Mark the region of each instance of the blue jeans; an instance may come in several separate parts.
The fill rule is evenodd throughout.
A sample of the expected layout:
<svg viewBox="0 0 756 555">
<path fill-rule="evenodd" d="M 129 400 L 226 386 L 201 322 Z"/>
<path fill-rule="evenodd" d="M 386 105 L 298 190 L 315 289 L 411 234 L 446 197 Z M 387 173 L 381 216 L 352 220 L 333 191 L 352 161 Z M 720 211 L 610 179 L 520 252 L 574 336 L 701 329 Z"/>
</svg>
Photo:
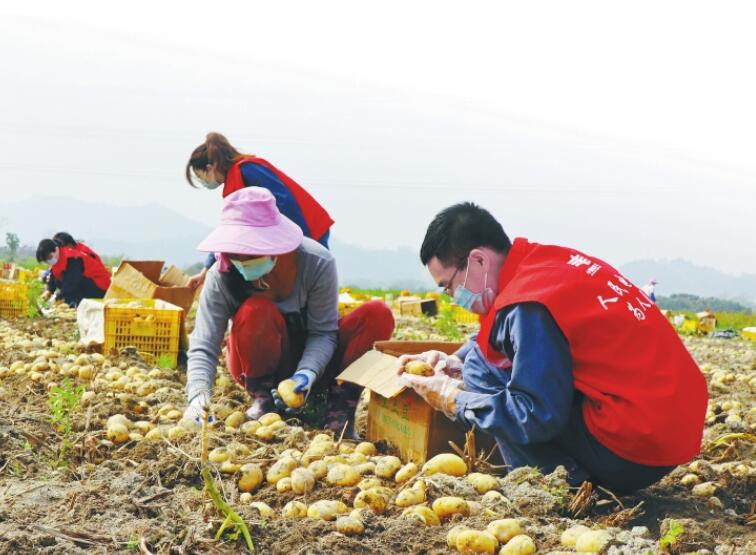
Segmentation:
<svg viewBox="0 0 756 555">
<path fill-rule="evenodd" d="M 550 473 L 559 465 L 564 466 L 569 474 L 568 482 L 572 485 L 578 485 L 587 480 L 617 492 L 629 492 L 646 487 L 656 482 L 676 467 L 672 466 L 661 467 L 641 465 L 618 456 L 602 445 L 587 429 L 582 414 L 582 394 L 575 390 L 575 397 L 568 422 L 564 429 L 550 441 L 538 443 L 518 444 L 501 437 L 495 437 L 504 461 L 510 469 L 525 466 L 537 467 L 544 473 Z M 463 375 L 465 390 L 475 392 L 492 394 L 502 390 L 508 384 L 510 373 L 488 364 L 477 345 L 468 355 L 465 361 Z"/>
</svg>

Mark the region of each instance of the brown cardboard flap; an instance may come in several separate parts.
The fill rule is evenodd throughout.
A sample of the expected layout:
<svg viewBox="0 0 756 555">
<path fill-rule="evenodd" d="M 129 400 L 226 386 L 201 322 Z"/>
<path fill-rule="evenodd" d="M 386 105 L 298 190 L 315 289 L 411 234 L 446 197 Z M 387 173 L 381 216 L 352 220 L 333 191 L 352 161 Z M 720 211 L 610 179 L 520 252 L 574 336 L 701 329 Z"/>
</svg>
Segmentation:
<svg viewBox="0 0 756 555">
<path fill-rule="evenodd" d="M 105 299 L 120 298 L 127 298 L 146 299 L 153 298 L 157 285 L 146 278 L 144 274 L 129 263 L 122 262 L 112 277 L 111 284 L 105 295 Z"/>
<path fill-rule="evenodd" d="M 160 260 L 139 261 L 133 260 L 123 260 L 119 266 L 119 270 L 123 266 L 128 265 L 140 272 L 149 280 L 157 284 L 160 280 L 160 276 L 164 265 L 164 261 Z M 116 274 L 119 273 L 117 269 Z"/>
<path fill-rule="evenodd" d="M 186 287 L 190 278 L 191 277 L 175 266 L 170 266 L 160 277 L 159 283 L 165 286 Z"/>
<path fill-rule="evenodd" d="M 338 376 L 337 380 L 353 383 L 369 389 L 388 399 L 395 397 L 401 393 L 405 388 L 397 383 L 397 357 L 403 354 L 415 354 L 430 350 L 439 350 L 450 354 L 456 351 L 461 345 L 460 343 L 412 341 L 382 341 L 375 343 L 373 350 L 367 353 L 354 362 Z"/>
</svg>

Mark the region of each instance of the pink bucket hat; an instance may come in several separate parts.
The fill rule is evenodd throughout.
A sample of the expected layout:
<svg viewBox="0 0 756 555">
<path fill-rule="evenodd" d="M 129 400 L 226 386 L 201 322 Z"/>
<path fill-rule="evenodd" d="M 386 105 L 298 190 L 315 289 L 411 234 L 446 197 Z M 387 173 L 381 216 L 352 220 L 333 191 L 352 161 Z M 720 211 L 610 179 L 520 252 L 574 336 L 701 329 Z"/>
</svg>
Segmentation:
<svg viewBox="0 0 756 555">
<path fill-rule="evenodd" d="M 261 187 L 246 187 L 229 195 L 224 200 L 220 225 L 198 245 L 197 249 L 201 251 L 228 254 L 271 256 L 282 255 L 293 251 L 301 245 L 303 238 L 303 233 L 300 227 L 291 220 L 280 214 L 274 197 L 270 191 Z"/>
</svg>

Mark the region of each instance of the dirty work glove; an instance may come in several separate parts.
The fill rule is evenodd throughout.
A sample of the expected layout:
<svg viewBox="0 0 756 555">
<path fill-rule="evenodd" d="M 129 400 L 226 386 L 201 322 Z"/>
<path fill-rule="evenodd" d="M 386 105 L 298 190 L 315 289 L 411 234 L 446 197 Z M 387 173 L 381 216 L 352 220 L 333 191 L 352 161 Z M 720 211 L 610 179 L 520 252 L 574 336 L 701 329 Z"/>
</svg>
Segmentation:
<svg viewBox="0 0 756 555">
<path fill-rule="evenodd" d="M 183 415 L 182 421 L 188 429 L 198 430 L 202 426 L 204 419 L 204 408 L 210 406 L 210 392 L 204 391 L 195 395 L 190 401 Z M 208 418 L 208 423 L 213 423 L 215 419 L 211 412 Z"/>
<path fill-rule="evenodd" d="M 306 403 L 312 387 L 315 383 L 317 379 L 317 375 L 314 371 L 306 369 L 296 371 L 291 378 L 297 384 L 294 388 L 294 392 L 303 394 L 305 398 L 305 403 L 300 408 L 291 408 L 286 405 L 278 393 L 277 389 L 272 389 L 271 393 L 277 410 L 287 415 L 296 415 L 302 411 Z"/>
<path fill-rule="evenodd" d="M 417 376 L 404 373 L 398 377 L 398 383 L 403 386 L 411 388 L 427 402 L 432 407 L 436 410 L 442 411 L 446 416 L 452 420 L 456 420 L 456 396 L 461 391 L 462 382 L 459 380 L 442 373 L 427 377 L 421 376 Z"/>
<path fill-rule="evenodd" d="M 402 374 L 405 366 L 410 360 L 423 360 L 433 367 L 435 374 L 445 374 L 454 377 L 459 377 L 461 374 L 463 363 L 461 359 L 455 355 L 448 355 L 442 351 L 432 350 L 418 354 L 410 355 L 403 355 L 398 358 L 399 364 L 397 373 Z"/>
</svg>

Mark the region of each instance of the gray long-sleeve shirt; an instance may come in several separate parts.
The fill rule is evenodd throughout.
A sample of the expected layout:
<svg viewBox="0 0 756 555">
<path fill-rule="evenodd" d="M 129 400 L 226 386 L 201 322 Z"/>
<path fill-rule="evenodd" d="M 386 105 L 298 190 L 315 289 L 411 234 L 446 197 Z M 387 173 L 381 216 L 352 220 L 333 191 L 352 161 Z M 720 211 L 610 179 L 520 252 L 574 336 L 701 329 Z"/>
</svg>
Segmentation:
<svg viewBox="0 0 756 555">
<path fill-rule="evenodd" d="M 318 243 L 305 237 L 302 244 L 298 249 L 298 265 L 295 285 L 291 296 L 275 304 L 283 314 L 300 313 L 306 332 L 305 349 L 296 370 L 307 369 L 321 376 L 336 350 L 338 338 L 338 281 L 335 260 L 330 252 Z M 194 330 L 190 338 L 187 375 L 187 395 L 189 400 L 202 391 L 210 392 L 214 380 L 222 342 L 229 321 L 241 305 L 255 291 L 248 287 L 238 288 L 239 278 L 234 268 L 225 273 L 219 272 L 217 264 L 208 272 L 200 299 Z"/>
</svg>

